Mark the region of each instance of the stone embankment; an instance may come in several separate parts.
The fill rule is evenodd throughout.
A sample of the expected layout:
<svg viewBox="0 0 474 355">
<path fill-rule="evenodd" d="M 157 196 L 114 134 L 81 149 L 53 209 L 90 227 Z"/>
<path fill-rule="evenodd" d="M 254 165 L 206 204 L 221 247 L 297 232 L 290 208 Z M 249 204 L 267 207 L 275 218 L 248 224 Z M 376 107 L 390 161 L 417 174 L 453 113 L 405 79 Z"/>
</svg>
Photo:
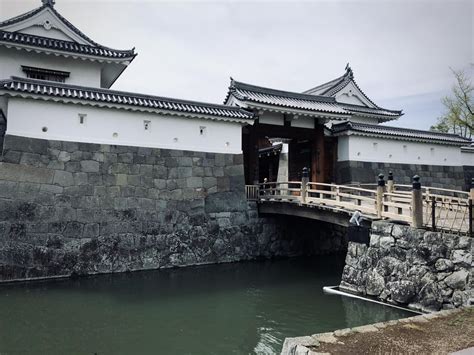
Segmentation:
<svg viewBox="0 0 474 355">
<path fill-rule="evenodd" d="M 426 312 L 452 308 L 467 304 L 469 300 L 470 278 L 472 282 L 472 250 L 474 246 L 470 237 L 437 232 L 433 232 L 402 225 L 380 221 L 372 224 L 369 245 L 350 242 L 340 288 L 355 293 L 374 297 L 381 300 Z"/>
<path fill-rule="evenodd" d="M 346 251 L 345 230 L 329 225 L 316 225 L 312 222 L 283 218 L 259 217 L 256 205 L 246 203 L 243 155 L 223 154 L 43 140 L 6 135 L 0 166 L 0 281 L 118 272 L 235 261 L 338 251 Z"/>
</svg>

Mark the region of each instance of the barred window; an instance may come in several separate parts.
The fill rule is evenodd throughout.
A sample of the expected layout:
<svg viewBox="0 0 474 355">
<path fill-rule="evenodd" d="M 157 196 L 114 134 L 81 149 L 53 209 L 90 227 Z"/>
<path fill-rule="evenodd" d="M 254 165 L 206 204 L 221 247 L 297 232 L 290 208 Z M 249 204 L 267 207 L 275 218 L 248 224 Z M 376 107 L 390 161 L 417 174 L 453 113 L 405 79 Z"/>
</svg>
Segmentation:
<svg viewBox="0 0 474 355">
<path fill-rule="evenodd" d="M 54 70 L 39 68 L 34 67 L 22 66 L 22 70 L 26 73 L 27 77 L 33 79 L 45 80 L 64 83 L 66 79 L 70 76 L 70 73 L 68 72 Z"/>
</svg>

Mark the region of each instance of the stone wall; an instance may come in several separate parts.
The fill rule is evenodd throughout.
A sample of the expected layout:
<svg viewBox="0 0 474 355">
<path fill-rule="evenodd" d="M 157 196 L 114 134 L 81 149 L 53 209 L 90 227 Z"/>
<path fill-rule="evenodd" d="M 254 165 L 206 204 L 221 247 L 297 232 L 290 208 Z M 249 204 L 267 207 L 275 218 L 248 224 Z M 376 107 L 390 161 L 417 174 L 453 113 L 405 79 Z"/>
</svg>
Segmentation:
<svg viewBox="0 0 474 355">
<path fill-rule="evenodd" d="M 412 308 L 424 311 L 432 311 L 457 307 L 469 302 L 469 280 L 472 276 L 472 238 L 437 232 L 432 232 L 401 225 L 379 221 L 372 224 L 369 246 L 362 244 L 350 242 L 341 282 L 341 288 L 364 295 L 372 296 L 395 304 L 406 305 Z"/>
<path fill-rule="evenodd" d="M 466 190 L 470 189 L 472 180 L 474 179 L 474 166 L 463 166 L 464 173 L 465 183 Z"/>
<path fill-rule="evenodd" d="M 393 172 L 395 183 L 402 184 L 411 184 L 413 175 L 419 175 L 423 186 L 454 189 L 466 191 L 471 187 L 467 182 L 472 173 L 472 167 L 454 166 L 417 165 L 411 164 L 383 163 L 354 161 L 344 161 L 336 163 L 336 183 L 342 184 L 351 182 L 370 183 L 376 183 L 378 174 L 383 173 L 387 178 L 389 170 Z"/>
<path fill-rule="evenodd" d="M 0 112 L 0 154 L 1 154 L 3 147 L 4 138 L 6 130 L 6 122 L 4 118 L 1 109 Z"/>
<path fill-rule="evenodd" d="M 248 204 L 245 199 L 242 155 L 234 155 L 54 141 L 16 137 L 7 135 L 0 167 L 0 281 L 19 279 L 117 272 L 255 259 L 323 252 L 346 249 L 344 233 L 330 226 L 313 228 L 300 221 L 259 217 L 255 204 Z M 332 237 L 326 242 L 322 234 Z"/>
</svg>

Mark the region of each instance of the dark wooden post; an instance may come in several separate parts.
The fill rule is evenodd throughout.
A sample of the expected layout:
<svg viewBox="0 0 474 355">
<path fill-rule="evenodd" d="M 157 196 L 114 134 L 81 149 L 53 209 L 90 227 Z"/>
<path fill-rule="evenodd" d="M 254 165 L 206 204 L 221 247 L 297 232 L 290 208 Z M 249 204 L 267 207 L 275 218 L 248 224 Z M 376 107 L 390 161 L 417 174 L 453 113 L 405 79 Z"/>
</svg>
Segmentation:
<svg viewBox="0 0 474 355">
<path fill-rule="evenodd" d="M 312 152 L 311 173 L 312 177 L 311 181 L 316 182 L 325 183 L 324 168 L 325 153 L 324 134 L 324 126 L 320 124 L 316 124 L 313 141 L 312 148 Z"/>
<path fill-rule="evenodd" d="M 417 174 L 413 177 L 412 192 L 412 227 L 417 228 L 423 228 L 423 197 L 421 187 L 420 178 Z"/>
<path fill-rule="evenodd" d="M 436 198 L 437 197 L 433 196 L 431 198 L 431 211 L 432 229 L 434 231 L 436 231 Z"/>
<path fill-rule="evenodd" d="M 301 201 L 302 203 L 306 203 L 307 187 L 307 185 L 309 181 L 309 173 L 308 168 L 304 167 L 302 171 L 301 191 Z"/>
<path fill-rule="evenodd" d="M 474 212 L 473 208 L 474 202 L 473 204 L 474 198 L 474 178 L 472 178 L 471 183 L 470 191 L 469 206 L 469 233 L 472 238 L 474 235 L 473 231 L 474 223 Z"/>
<path fill-rule="evenodd" d="M 378 180 L 376 198 L 376 207 L 378 219 L 382 217 L 383 205 L 383 196 L 385 188 L 385 182 L 383 173 L 378 175 Z"/>
</svg>

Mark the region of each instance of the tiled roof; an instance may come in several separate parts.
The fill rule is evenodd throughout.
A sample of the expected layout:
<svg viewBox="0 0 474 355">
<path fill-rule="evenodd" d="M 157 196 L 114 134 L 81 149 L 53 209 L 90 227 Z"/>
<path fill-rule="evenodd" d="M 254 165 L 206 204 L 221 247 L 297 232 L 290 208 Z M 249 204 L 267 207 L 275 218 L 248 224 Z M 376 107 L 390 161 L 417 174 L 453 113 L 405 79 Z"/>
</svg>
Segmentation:
<svg viewBox="0 0 474 355">
<path fill-rule="evenodd" d="M 343 88 L 352 81 L 354 81 L 354 77 L 352 69 L 347 64 L 344 75 L 328 82 L 315 87 L 304 92 L 307 93 L 315 93 L 319 95 L 329 96 L 333 95 Z M 359 90 L 361 89 L 357 86 Z"/>
<path fill-rule="evenodd" d="M 352 113 L 360 115 L 369 115 L 384 116 L 393 117 L 395 118 L 401 116 L 403 113 L 400 111 L 396 110 L 392 110 L 381 108 L 373 108 L 355 105 L 350 104 L 340 103 L 340 106 Z"/>
<path fill-rule="evenodd" d="M 388 119 L 392 119 L 402 115 L 401 111 L 389 110 L 378 107 L 374 108 L 337 102 L 334 97 L 322 95 L 304 94 L 278 90 L 252 85 L 232 80 L 227 96 L 224 103 L 228 102 L 231 95 L 244 102 L 257 103 L 294 109 L 305 110 L 343 115 L 352 115 L 352 114 L 372 116 L 384 116 Z"/>
<path fill-rule="evenodd" d="M 350 113 L 340 107 L 334 98 L 321 96 L 310 95 L 284 91 L 278 90 L 247 84 L 232 80 L 227 96 L 224 103 L 227 103 L 231 95 L 242 101 L 249 103 L 255 103 L 276 106 L 284 108 L 296 109 L 314 112 L 327 113 L 346 116 Z"/>
<path fill-rule="evenodd" d="M 12 77 L 8 80 L 0 81 L 0 91 L 5 91 L 22 95 L 39 95 L 67 101 L 72 100 L 86 101 L 94 105 L 107 104 L 105 105 L 131 106 L 143 111 L 152 110 L 160 110 L 178 113 L 182 115 L 191 116 L 212 116 L 210 117 L 217 120 L 253 123 L 253 114 L 240 108 L 183 100 L 125 92 L 63 84 L 61 83 Z"/>
<path fill-rule="evenodd" d="M 344 75 L 333 80 L 315 87 L 304 92 L 306 94 L 314 94 L 326 96 L 331 96 L 331 97 L 348 85 L 348 84 L 352 82 L 367 100 L 369 102 L 373 105 L 373 108 L 361 106 L 345 104 L 342 104 L 345 108 L 354 113 L 366 113 L 385 116 L 392 116 L 397 117 L 403 115 L 402 111 L 398 110 L 391 110 L 379 107 L 366 95 L 358 85 L 354 78 L 354 74 L 348 63 L 346 67 Z"/>
<path fill-rule="evenodd" d="M 333 134 L 338 135 L 349 131 L 355 134 L 367 136 L 384 136 L 396 139 L 404 139 L 420 141 L 430 141 L 440 143 L 460 145 L 467 145 L 471 144 L 471 140 L 455 134 L 443 133 L 439 132 L 418 130 L 380 125 L 375 125 L 359 123 L 347 121 L 348 122 L 337 123 L 332 126 L 332 130 Z"/>
<path fill-rule="evenodd" d="M 112 49 L 97 43 L 87 36 L 81 31 L 55 10 L 52 2 L 48 1 L 40 7 L 26 13 L 0 23 L 0 29 L 23 21 L 32 17 L 47 8 L 65 24 L 69 29 L 89 43 L 91 45 L 85 45 L 70 41 L 58 40 L 45 37 L 37 36 L 15 32 L 4 31 L 0 31 L 0 41 L 19 44 L 51 49 L 55 50 L 112 58 L 132 58 L 136 55 L 134 49 L 130 50 L 120 50 Z"/>
<path fill-rule="evenodd" d="M 0 31 L 0 42 L 4 42 L 44 48 L 72 53 L 85 54 L 85 55 L 105 57 L 109 58 L 126 59 L 133 58 L 135 55 L 133 50 L 125 51 L 114 50 L 103 47 L 97 47 L 81 44 L 74 42 L 55 39 L 16 32 Z"/>
</svg>

